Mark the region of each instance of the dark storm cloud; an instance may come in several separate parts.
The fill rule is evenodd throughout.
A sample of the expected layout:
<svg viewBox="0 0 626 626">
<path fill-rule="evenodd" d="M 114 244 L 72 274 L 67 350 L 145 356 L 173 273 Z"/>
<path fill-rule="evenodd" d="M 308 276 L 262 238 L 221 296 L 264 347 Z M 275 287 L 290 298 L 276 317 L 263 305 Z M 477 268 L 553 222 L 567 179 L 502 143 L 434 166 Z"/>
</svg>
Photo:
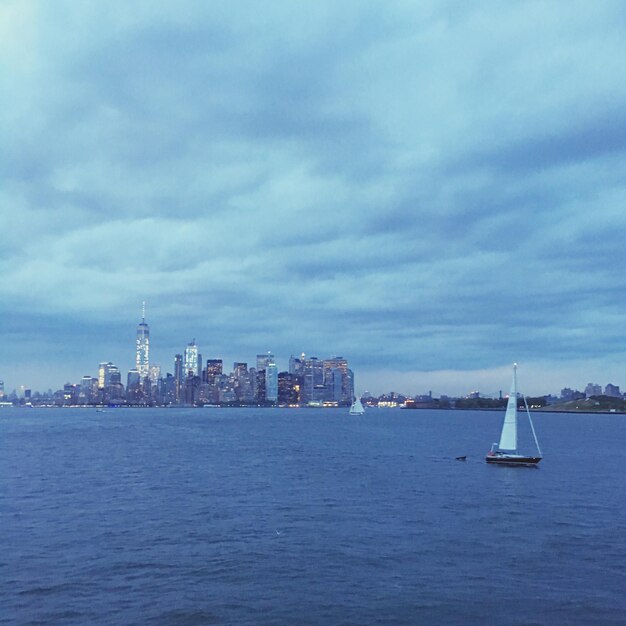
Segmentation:
<svg viewBox="0 0 626 626">
<path fill-rule="evenodd" d="M 420 382 L 460 393 L 459 380 L 483 382 L 512 359 L 534 363 L 537 383 L 585 384 L 549 376 L 557 370 L 570 375 L 584 362 L 609 371 L 622 356 L 623 265 L 625 108 L 623 8 L 619 1 L 594 4 L 545 2 L 397 4 L 362 3 L 220 3 L 111 3 L 105 7 L 72 3 L 7 3 L 0 12 L 4 70 L 0 86 L 11 95 L 0 115 L 3 150 L 0 154 L 1 268 L 6 281 L 0 310 L 3 318 L 0 378 L 25 377 L 32 362 L 53 362 L 58 375 L 74 379 L 109 358 L 128 368 L 133 361 L 133 334 L 141 300 L 148 300 L 154 355 L 167 371 L 173 355 L 195 336 L 204 355 L 244 361 L 269 348 L 283 360 L 302 350 L 324 357 L 337 352 L 349 358 L 364 384 L 391 385 L 394 376 L 417 393 Z M 29 385 L 62 384 L 35 372 Z"/>
</svg>

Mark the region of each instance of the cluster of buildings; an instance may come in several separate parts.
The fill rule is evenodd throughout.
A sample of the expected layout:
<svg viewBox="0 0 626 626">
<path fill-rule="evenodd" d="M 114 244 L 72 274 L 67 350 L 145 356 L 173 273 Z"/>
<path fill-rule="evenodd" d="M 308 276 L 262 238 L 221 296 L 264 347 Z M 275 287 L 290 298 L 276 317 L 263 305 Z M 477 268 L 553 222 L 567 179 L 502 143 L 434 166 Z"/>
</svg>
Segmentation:
<svg viewBox="0 0 626 626">
<path fill-rule="evenodd" d="M 257 355 L 255 365 L 249 367 L 247 362 L 234 362 L 230 372 L 225 371 L 222 359 L 208 359 L 204 361 L 194 340 L 188 343 L 184 350 L 174 358 L 173 373 L 162 374 L 160 365 L 150 364 L 150 328 L 145 320 L 145 307 L 141 322 L 137 325 L 135 352 L 135 367 L 128 372 L 125 381 L 119 368 L 111 362 L 100 362 L 97 376 L 84 376 L 79 383 L 68 383 L 59 391 L 40 394 L 24 388 L 7 395 L 0 379 L 0 404 L 53 404 L 59 406 L 96 405 L 163 406 L 171 405 L 188 406 L 223 405 L 294 406 L 348 406 L 354 399 L 354 376 L 346 359 L 339 357 L 321 359 L 304 355 L 290 357 L 288 371 L 279 372 L 272 352 Z M 479 400 L 483 398 L 479 392 L 471 392 L 465 399 L 441 398 L 433 399 L 431 395 L 411 398 L 395 393 L 374 398 L 366 391 L 361 398 L 368 404 L 379 406 L 405 406 L 409 408 L 434 407 L 453 407 L 465 400 Z M 540 399 L 540 406 L 600 396 L 626 400 L 618 385 L 608 384 L 604 387 L 590 382 L 583 391 L 567 388 L 561 390 L 560 397 L 545 396 Z"/>
<path fill-rule="evenodd" d="M 137 328 L 135 352 L 135 367 L 128 372 L 125 381 L 118 366 L 111 362 L 100 362 L 97 376 L 84 376 L 78 384 L 67 383 L 62 390 L 48 394 L 33 394 L 26 388 L 20 394 L 25 403 L 38 404 L 51 403 L 57 405 L 171 405 L 194 406 L 212 405 L 311 406 L 344 406 L 352 403 L 354 396 L 354 377 L 346 359 L 339 357 L 324 359 L 302 355 L 290 358 L 288 371 L 278 371 L 274 355 L 270 352 L 257 355 L 255 365 L 249 367 L 247 362 L 235 362 L 231 371 L 225 371 L 222 359 L 208 359 L 204 362 L 194 339 L 189 343 L 181 353 L 174 356 L 173 372 L 162 375 L 161 367 L 150 363 L 150 328 L 145 321 L 145 311 Z"/>
<path fill-rule="evenodd" d="M 561 400 L 568 401 L 589 398 L 596 396 L 605 396 L 615 398 L 626 399 L 625 395 L 620 391 L 620 387 L 618 385 L 608 384 L 603 389 L 601 385 L 593 383 L 588 383 L 583 392 L 569 388 L 563 388 L 561 391 Z"/>
</svg>

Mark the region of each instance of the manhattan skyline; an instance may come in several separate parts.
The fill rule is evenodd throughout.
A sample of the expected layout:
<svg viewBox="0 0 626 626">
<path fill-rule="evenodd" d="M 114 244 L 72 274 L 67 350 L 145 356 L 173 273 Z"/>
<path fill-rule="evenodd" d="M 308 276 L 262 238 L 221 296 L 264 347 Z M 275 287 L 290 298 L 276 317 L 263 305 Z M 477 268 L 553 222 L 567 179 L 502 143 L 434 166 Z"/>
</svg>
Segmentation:
<svg viewBox="0 0 626 626">
<path fill-rule="evenodd" d="M 227 373 L 229 360 L 233 363 L 233 373 L 237 376 L 238 370 L 242 365 L 247 372 L 248 361 L 223 359 L 221 355 L 212 354 L 207 360 L 201 351 L 201 347 L 197 345 L 195 337 L 174 355 L 164 362 L 150 361 L 151 347 L 150 326 L 146 318 L 146 301 L 142 305 L 141 318 L 136 327 L 136 338 L 134 346 L 135 355 L 133 364 L 126 366 L 124 360 L 118 361 L 123 364 L 121 368 L 112 361 L 100 361 L 95 378 L 90 371 L 83 374 L 81 385 L 87 380 L 98 381 L 102 387 L 107 377 L 106 372 L 110 366 L 117 372 L 123 385 L 124 375 L 128 373 L 128 385 L 133 375 L 133 385 L 139 385 L 141 380 L 148 379 L 155 385 L 159 377 L 165 379 L 166 374 L 183 382 L 186 375 L 199 377 L 197 382 L 206 381 L 206 375 L 213 364 L 217 364 L 221 375 L 225 362 Z M 472 397 L 477 394 L 483 397 L 502 397 L 503 389 L 487 391 L 484 387 L 480 388 L 467 389 L 461 393 L 452 393 L 437 389 L 434 395 L 432 389 L 408 392 L 400 386 L 403 379 L 392 381 L 388 388 L 380 392 L 374 380 L 374 386 L 363 385 L 359 387 L 354 386 L 353 372 L 350 371 L 350 396 L 354 393 L 361 395 L 365 393 L 380 396 L 389 393 L 405 395 L 409 397 L 430 395 L 448 397 Z M 300 363 L 311 358 L 321 366 L 323 361 L 328 362 L 339 360 L 347 367 L 347 361 L 340 356 L 327 356 L 321 359 L 315 354 L 291 353 L 289 358 L 278 359 L 270 351 L 255 355 L 256 363 L 252 362 L 249 366 L 258 370 L 265 369 L 270 361 L 275 375 L 281 370 L 285 373 L 293 374 L 293 362 Z M 605 381 L 604 383 L 590 382 L 574 390 L 577 394 L 583 387 L 587 396 L 607 394 L 621 396 L 618 385 Z M 53 387 L 34 388 L 29 384 L 21 384 L 19 389 L 37 392 L 54 391 Z M 0 379 L 1 388 L 7 395 L 11 390 L 11 386 Z M 78 385 L 78 376 L 66 379 L 66 384 Z M 561 387 L 561 395 L 565 398 L 565 392 L 573 392 L 570 388 Z M 486 383 L 496 383 L 495 379 L 485 377 Z M 557 396 L 553 391 L 542 395 Z M 183 403 L 177 392 L 176 402 Z M 12 392 L 16 392 L 18 387 L 13 387 Z M 525 391 L 524 395 L 533 395 Z M 64 385 L 57 385 L 60 390 Z M 603 391 L 605 387 L 611 391 Z"/>
<path fill-rule="evenodd" d="M 554 393 L 566 386 L 582 389 L 590 381 L 626 386 L 625 245 L 626 67 L 626 11 L 619 1 L 479 3 L 439 2 L 386 4 L 371 2 L 266 3 L 261 14 L 254 3 L 110 3 L 106 5 L 6 1 L 0 8 L 0 50 L 5 61 L 0 84 L 10 96 L 1 112 L 0 271 L 4 279 L 0 310 L 0 377 L 8 388 L 55 389 L 110 360 L 126 371 L 135 365 L 137 309 L 145 299 L 152 332 L 149 360 L 171 370 L 171 358 L 194 337 L 204 356 L 235 362 L 272 349 L 282 370 L 290 354 L 345 355 L 354 371 L 358 391 L 463 395 L 473 389 L 507 389 L 511 362 L 520 363 L 520 385 L 531 395 Z"/>
</svg>

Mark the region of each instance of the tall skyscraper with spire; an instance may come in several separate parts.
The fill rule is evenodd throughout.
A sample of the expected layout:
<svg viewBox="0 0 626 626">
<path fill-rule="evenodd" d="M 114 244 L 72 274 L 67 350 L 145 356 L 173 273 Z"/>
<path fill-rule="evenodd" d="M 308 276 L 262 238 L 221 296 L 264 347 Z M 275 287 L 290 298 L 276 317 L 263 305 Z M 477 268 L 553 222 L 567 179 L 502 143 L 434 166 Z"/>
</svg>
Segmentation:
<svg viewBox="0 0 626 626">
<path fill-rule="evenodd" d="M 145 320 L 145 300 L 142 306 L 142 322 L 137 326 L 136 347 L 136 369 L 140 376 L 141 380 L 149 376 L 149 327 Z"/>
</svg>

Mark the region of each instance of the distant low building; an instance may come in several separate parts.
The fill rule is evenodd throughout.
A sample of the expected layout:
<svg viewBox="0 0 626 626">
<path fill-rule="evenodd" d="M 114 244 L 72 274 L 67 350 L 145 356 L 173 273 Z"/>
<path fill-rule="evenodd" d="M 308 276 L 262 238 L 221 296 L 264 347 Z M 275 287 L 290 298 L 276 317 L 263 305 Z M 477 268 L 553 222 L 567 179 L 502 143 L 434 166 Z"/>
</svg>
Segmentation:
<svg viewBox="0 0 626 626">
<path fill-rule="evenodd" d="M 563 388 L 560 394 L 560 398 L 565 401 L 571 401 L 585 398 L 585 393 L 578 390 L 574 390 L 570 388 Z"/>
</svg>

